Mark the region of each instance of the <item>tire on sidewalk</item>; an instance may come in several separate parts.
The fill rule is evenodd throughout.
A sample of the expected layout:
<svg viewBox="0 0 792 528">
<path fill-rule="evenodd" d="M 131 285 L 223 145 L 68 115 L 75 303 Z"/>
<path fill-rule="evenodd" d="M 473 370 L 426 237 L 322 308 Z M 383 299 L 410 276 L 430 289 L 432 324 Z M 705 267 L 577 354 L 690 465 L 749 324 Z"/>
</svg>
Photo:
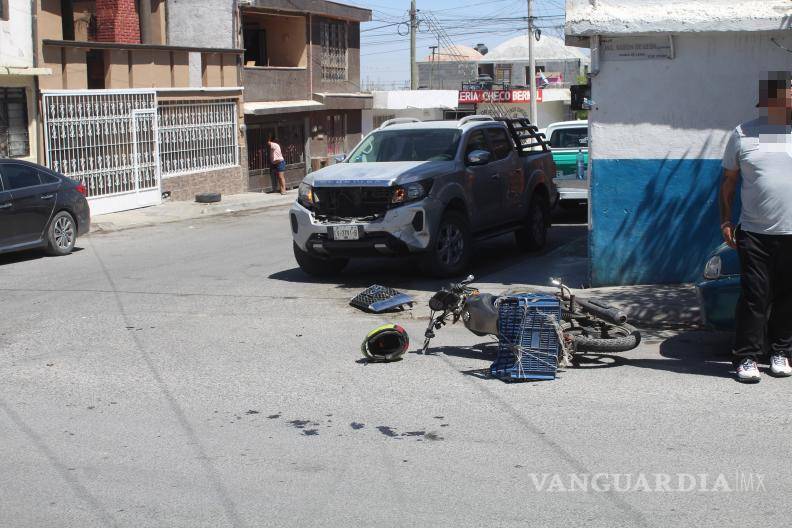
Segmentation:
<svg viewBox="0 0 792 528">
<path fill-rule="evenodd" d="M 195 195 L 195 201 L 198 203 L 215 203 L 221 201 L 221 193 L 214 193 L 208 192 L 206 193 L 200 193 Z"/>
</svg>

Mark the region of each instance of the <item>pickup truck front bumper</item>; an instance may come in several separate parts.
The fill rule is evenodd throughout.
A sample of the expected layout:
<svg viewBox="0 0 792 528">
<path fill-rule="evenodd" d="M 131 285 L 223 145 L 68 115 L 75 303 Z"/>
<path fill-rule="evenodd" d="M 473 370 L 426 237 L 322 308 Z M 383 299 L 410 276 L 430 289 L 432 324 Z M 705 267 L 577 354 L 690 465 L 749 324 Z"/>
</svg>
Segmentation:
<svg viewBox="0 0 792 528">
<path fill-rule="evenodd" d="M 352 220 L 348 222 L 318 220 L 312 212 L 295 201 L 290 210 L 290 217 L 293 240 L 301 250 L 320 257 L 352 257 L 402 255 L 424 251 L 429 246 L 431 229 L 440 210 L 430 197 L 415 203 L 408 204 L 389 210 L 383 218 L 370 222 Z M 334 240 L 332 234 L 333 226 L 359 226 L 359 238 L 355 240 Z"/>
</svg>

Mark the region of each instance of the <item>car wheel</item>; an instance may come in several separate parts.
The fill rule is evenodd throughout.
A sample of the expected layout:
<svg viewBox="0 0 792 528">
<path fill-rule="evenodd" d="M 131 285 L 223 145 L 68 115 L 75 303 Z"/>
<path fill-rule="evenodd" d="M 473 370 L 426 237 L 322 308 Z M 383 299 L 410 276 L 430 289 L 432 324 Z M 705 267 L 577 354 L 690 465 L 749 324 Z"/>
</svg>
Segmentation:
<svg viewBox="0 0 792 528">
<path fill-rule="evenodd" d="M 465 271 L 469 263 L 472 247 L 472 240 L 468 221 L 464 215 L 454 211 L 448 211 L 443 216 L 429 251 L 424 258 L 424 267 L 427 272 L 438 277 L 447 277 L 461 274 Z"/>
<path fill-rule="evenodd" d="M 72 215 L 65 211 L 60 211 L 51 220 L 47 230 L 47 252 L 52 255 L 61 256 L 71 253 L 76 242 L 77 234 L 77 227 Z"/>
<path fill-rule="evenodd" d="M 345 268 L 349 261 L 347 258 L 321 258 L 313 256 L 299 248 L 297 244 L 293 242 L 293 250 L 295 258 L 300 268 L 307 274 L 318 277 L 326 277 L 338 274 Z"/>
<path fill-rule="evenodd" d="M 534 251 L 542 249 L 546 244 L 547 238 L 549 211 L 549 207 L 545 199 L 540 195 L 534 195 L 530 203 L 524 226 L 515 232 L 515 238 L 517 243 L 520 248 L 526 251 Z"/>
</svg>

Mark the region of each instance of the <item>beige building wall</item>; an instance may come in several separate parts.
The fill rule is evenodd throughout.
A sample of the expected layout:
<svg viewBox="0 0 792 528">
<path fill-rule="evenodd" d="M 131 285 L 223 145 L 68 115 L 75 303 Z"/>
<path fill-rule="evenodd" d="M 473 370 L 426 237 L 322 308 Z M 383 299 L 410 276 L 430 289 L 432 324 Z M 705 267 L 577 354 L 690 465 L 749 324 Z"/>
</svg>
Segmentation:
<svg viewBox="0 0 792 528">
<path fill-rule="evenodd" d="M 15 88 L 20 87 L 25 88 L 27 109 L 28 129 L 28 137 L 30 154 L 27 157 L 15 158 L 33 162 L 39 162 L 38 155 L 38 130 L 37 119 L 38 115 L 36 91 L 35 81 L 35 77 L 31 76 L 11 75 L 0 75 L 0 87 L 11 87 Z"/>
</svg>

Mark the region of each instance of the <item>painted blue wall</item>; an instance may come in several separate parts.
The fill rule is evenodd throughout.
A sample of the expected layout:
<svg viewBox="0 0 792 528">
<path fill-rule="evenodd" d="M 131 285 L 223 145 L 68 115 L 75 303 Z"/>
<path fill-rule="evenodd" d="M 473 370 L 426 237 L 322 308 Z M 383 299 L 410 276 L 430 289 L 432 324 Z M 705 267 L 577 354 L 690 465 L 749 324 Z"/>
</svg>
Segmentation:
<svg viewBox="0 0 792 528">
<path fill-rule="evenodd" d="M 591 286 L 691 282 L 699 280 L 707 257 L 721 243 L 718 196 L 721 173 L 720 159 L 596 159 L 592 161 L 591 190 L 592 229 L 590 233 Z"/>
</svg>

